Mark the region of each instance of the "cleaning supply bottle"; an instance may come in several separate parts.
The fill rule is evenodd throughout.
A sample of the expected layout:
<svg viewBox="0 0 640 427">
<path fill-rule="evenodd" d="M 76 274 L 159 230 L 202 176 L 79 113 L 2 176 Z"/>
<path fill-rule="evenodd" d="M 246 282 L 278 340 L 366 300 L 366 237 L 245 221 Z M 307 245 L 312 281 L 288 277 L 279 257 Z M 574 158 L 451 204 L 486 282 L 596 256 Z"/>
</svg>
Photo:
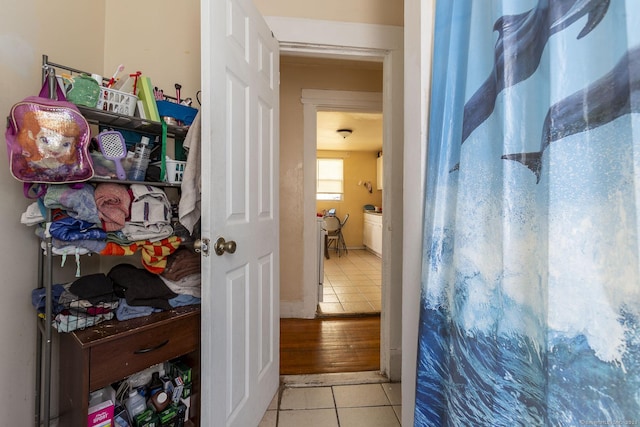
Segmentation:
<svg viewBox="0 0 640 427">
<path fill-rule="evenodd" d="M 140 143 L 136 144 L 131 168 L 129 174 L 129 179 L 135 181 L 144 181 L 150 157 L 151 148 L 149 145 L 149 137 L 143 136 Z"/>
<path fill-rule="evenodd" d="M 139 393 L 135 388 L 129 391 L 129 396 L 125 402 L 125 406 L 129 415 L 131 419 L 134 419 L 136 415 L 140 414 L 146 410 L 146 400 L 144 396 Z"/>
</svg>

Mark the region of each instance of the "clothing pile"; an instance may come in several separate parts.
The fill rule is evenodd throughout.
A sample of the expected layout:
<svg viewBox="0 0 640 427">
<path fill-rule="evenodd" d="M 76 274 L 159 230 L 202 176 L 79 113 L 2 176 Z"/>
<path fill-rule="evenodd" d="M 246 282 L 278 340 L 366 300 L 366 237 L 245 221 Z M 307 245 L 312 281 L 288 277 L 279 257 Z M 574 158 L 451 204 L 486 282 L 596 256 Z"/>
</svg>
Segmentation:
<svg viewBox="0 0 640 427">
<path fill-rule="evenodd" d="M 69 332 L 95 325 L 103 321 L 112 319 L 119 304 L 118 299 L 115 295 L 111 283 L 104 274 L 99 273 L 82 277 L 75 281 L 64 285 L 58 284 L 52 286 L 51 296 L 53 301 L 52 307 L 53 325 L 59 332 Z M 45 317 L 46 293 L 44 288 L 37 288 L 32 291 L 32 303 L 41 317 Z"/>
<path fill-rule="evenodd" d="M 164 191 L 151 185 L 101 182 L 93 185 L 87 183 L 52 185 L 22 214 L 21 221 L 24 225 L 34 226 L 46 255 L 46 238 L 51 237 L 53 255 L 61 255 L 63 267 L 68 255 L 75 256 L 77 281 L 54 286 L 55 325 L 58 330 L 67 332 L 75 329 L 87 327 L 115 317 L 120 321 L 175 307 L 200 303 L 200 256 L 181 246 L 183 239 L 173 229 L 177 222 L 172 223 L 172 207 Z M 125 263 L 116 265 L 106 274 L 93 274 L 86 276 L 80 275 L 80 255 L 93 253 L 116 256 L 132 255 L 140 252 L 140 267 Z M 43 287 L 34 290 L 33 301 L 40 315 L 44 304 Z M 52 220 L 48 225 L 45 218 L 47 209 L 51 210 Z"/>
</svg>

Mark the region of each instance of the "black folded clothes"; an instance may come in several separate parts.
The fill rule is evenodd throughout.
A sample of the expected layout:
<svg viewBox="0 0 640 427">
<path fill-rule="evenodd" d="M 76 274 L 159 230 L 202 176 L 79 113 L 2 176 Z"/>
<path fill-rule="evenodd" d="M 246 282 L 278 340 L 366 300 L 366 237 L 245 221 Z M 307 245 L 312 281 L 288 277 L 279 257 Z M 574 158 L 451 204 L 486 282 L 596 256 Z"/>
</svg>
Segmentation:
<svg viewBox="0 0 640 427">
<path fill-rule="evenodd" d="M 99 273 L 82 276 L 72 283 L 69 290 L 81 299 L 85 299 L 95 305 L 102 303 L 116 301 L 120 298 L 125 298 L 127 303 L 131 306 L 146 306 L 168 310 L 172 309 L 169 300 L 178 296 L 164 282 L 158 275 L 151 273 L 144 268 L 140 268 L 124 263 L 113 267 L 107 275 Z"/>
<path fill-rule="evenodd" d="M 118 297 L 115 295 L 112 281 L 104 273 L 97 273 L 83 276 L 74 281 L 69 288 L 70 292 L 82 299 L 88 300 L 91 304 L 96 305 L 106 302 L 113 302 L 118 300 Z"/>
<path fill-rule="evenodd" d="M 132 306 L 148 306 L 168 310 L 172 309 L 169 300 L 178 296 L 163 281 L 158 275 L 151 273 L 143 268 L 138 268 L 130 264 L 122 264 L 115 265 L 106 276 L 113 282 L 113 288 L 116 295 L 124 296 L 127 303 Z"/>
</svg>

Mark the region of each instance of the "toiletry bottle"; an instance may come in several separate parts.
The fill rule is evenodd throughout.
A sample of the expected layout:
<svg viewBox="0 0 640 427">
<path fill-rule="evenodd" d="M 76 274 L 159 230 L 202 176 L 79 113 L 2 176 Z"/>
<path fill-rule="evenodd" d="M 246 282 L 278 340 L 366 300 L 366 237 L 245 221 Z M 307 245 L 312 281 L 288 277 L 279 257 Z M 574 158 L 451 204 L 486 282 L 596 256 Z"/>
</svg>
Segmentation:
<svg viewBox="0 0 640 427">
<path fill-rule="evenodd" d="M 135 181 L 144 181 L 147 168 L 149 163 L 151 147 L 149 145 L 149 137 L 143 136 L 140 143 L 136 143 L 134 155 L 129 175 L 129 179 Z"/>
<path fill-rule="evenodd" d="M 129 396 L 125 403 L 125 406 L 129 415 L 132 420 L 135 416 L 145 411 L 146 407 L 146 401 L 144 397 L 136 390 L 134 389 L 129 391 Z"/>
</svg>

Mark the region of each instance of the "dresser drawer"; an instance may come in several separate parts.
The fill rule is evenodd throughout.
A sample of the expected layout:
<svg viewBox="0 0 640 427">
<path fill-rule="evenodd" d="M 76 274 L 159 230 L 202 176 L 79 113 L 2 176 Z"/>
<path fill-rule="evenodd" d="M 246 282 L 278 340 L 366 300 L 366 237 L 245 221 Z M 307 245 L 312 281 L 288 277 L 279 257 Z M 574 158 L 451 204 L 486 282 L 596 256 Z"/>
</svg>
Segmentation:
<svg viewBox="0 0 640 427">
<path fill-rule="evenodd" d="M 167 323 L 152 324 L 147 327 L 141 328 L 134 333 L 92 346 L 90 350 L 90 359 L 91 369 L 89 381 L 89 390 L 95 390 L 110 384 L 142 370 L 161 361 L 172 359 L 191 352 L 198 348 L 200 339 L 199 316 L 190 316 Z"/>
</svg>

